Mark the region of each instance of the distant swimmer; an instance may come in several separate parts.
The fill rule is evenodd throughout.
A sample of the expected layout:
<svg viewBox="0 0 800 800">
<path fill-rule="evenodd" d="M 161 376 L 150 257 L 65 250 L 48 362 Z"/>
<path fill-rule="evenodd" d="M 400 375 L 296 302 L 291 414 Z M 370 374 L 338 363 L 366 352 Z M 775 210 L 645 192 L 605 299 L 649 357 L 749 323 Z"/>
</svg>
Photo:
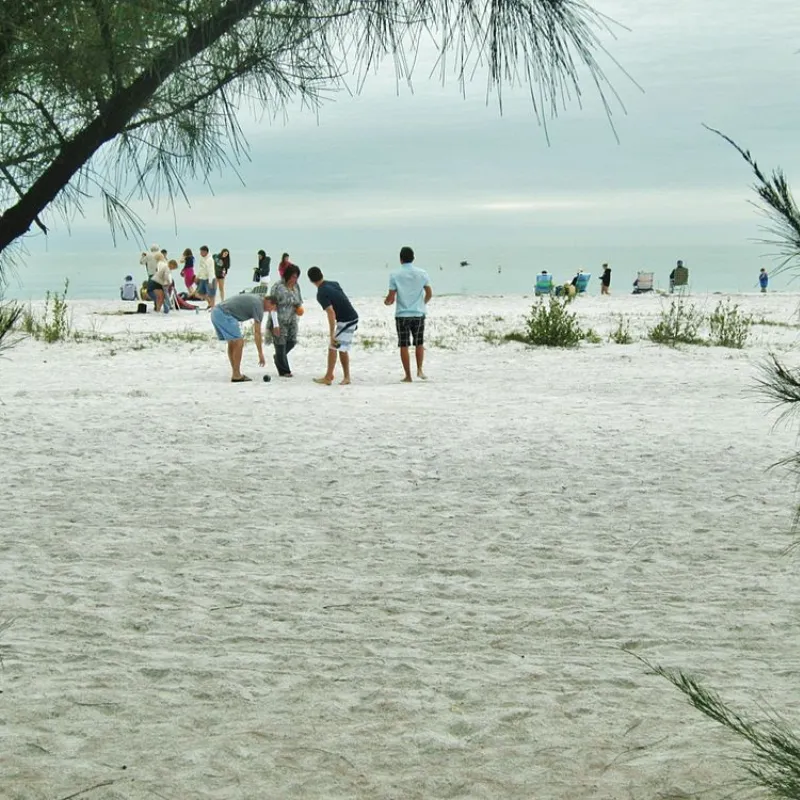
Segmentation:
<svg viewBox="0 0 800 800">
<path fill-rule="evenodd" d="M 466 267 L 470 265 L 468 261 L 464 260 L 460 262 L 460 266 L 462 267 Z"/>
</svg>

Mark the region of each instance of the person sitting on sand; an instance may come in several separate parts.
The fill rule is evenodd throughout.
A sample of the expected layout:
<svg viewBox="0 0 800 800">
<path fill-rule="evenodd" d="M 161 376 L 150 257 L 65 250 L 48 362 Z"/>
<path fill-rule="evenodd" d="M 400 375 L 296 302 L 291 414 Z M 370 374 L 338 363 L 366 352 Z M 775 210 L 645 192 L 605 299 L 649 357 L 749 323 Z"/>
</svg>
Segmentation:
<svg viewBox="0 0 800 800">
<path fill-rule="evenodd" d="M 227 342 L 227 353 L 232 371 L 231 382 L 240 383 L 253 380 L 241 372 L 241 363 L 243 354 L 244 340 L 240 325 L 241 322 L 253 320 L 254 338 L 258 354 L 258 362 L 261 367 L 265 366 L 261 325 L 265 312 L 269 313 L 273 336 L 280 336 L 275 299 L 272 295 L 261 296 L 246 293 L 237 295 L 215 306 L 211 313 L 211 321 L 219 340 Z"/>
<path fill-rule="evenodd" d="M 124 283 L 120 286 L 120 298 L 124 301 L 135 301 L 139 300 L 139 294 L 136 283 L 134 281 L 132 275 L 126 275 Z"/>
<path fill-rule="evenodd" d="M 424 352 L 424 334 L 427 305 L 433 295 L 428 274 L 413 264 L 415 256 L 412 247 L 403 246 L 400 251 L 400 269 L 390 275 L 389 290 L 383 304 L 389 306 L 397 302 L 395 318 L 401 362 L 404 372 L 403 382 L 411 382 L 409 347 L 413 338 L 418 379 L 426 380 L 426 376 L 423 370 Z"/>
<path fill-rule="evenodd" d="M 329 386 L 333 383 L 337 355 L 342 366 L 343 378 L 340 382 L 341 385 L 350 385 L 350 372 L 349 353 L 358 325 L 358 315 L 338 282 L 325 280 L 322 271 L 314 265 L 307 272 L 308 279 L 317 287 L 317 301 L 327 314 L 329 331 L 329 339 L 326 374 L 321 378 L 314 378 L 314 382 Z"/>
</svg>

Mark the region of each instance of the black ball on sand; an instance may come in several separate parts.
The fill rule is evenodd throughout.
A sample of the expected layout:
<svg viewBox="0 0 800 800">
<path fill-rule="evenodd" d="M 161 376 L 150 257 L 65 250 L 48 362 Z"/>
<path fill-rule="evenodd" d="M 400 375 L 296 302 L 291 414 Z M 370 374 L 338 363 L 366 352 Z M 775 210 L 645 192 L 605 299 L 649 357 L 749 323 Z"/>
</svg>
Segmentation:
<svg viewBox="0 0 800 800">
<path fill-rule="evenodd" d="M 271 376 L 267 374 L 266 373 L 263 377 L 263 381 L 266 382 L 270 382 L 271 380 Z"/>
</svg>

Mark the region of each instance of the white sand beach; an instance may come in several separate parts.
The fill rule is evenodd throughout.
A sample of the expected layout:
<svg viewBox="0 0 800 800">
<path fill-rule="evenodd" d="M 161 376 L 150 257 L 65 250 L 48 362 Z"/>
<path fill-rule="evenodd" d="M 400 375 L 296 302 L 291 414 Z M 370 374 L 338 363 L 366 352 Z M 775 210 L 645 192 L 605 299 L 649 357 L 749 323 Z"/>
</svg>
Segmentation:
<svg viewBox="0 0 800 800">
<path fill-rule="evenodd" d="M 16 800 L 198 798 L 421 800 L 440 798 L 646 800 L 728 796 L 741 773 L 732 739 L 629 653 L 697 674 L 734 704 L 761 717 L 768 707 L 799 724 L 800 565 L 791 545 L 795 477 L 771 466 L 796 448 L 796 426 L 782 424 L 754 389 L 759 366 L 772 348 L 795 366 L 800 294 L 733 296 L 760 321 L 746 349 L 658 346 L 643 338 L 665 300 L 656 296 L 579 297 L 573 308 L 605 341 L 568 351 L 492 343 L 492 337 L 520 327 L 531 297 L 435 297 L 429 310 L 427 381 L 401 385 L 391 312 L 376 298 L 353 301 L 363 318 L 352 357 L 354 385 L 323 387 L 311 382 L 325 367 L 324 315 L 309 298 L 292 362 L 296 378 L 262 383 L 252 343 L 246 344 L 244 365 L 254 382 L 232 386 L 223 344 L 212 339 L 208 313 L 117 316 L 121 302 L 69 301 L 81 340 L 50 345 L 26 339 L 0 359 L 0 620 L 13 623 L 0 632 L 0 797 Z M 620 346 L 605 339 L 619 313 L 629 315 L 637 342 Z M 719 296 L 690 298 L 711 311 Z"/>
</svg>

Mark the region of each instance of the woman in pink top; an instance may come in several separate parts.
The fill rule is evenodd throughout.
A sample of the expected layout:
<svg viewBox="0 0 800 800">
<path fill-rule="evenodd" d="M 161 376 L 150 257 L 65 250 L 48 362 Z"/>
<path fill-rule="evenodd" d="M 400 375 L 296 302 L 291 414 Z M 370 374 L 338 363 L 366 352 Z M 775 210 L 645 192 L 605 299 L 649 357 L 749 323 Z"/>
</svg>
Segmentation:
<svg viewBox="0 0 800 800">
<path fill-rule="evenodd" d="M 184 266 L 182 268 L 180 273 L 183 277 L 188 291 L 191 295 L 195 282 L 194 257 L 190 248 L 184 250 L 181 260 Z"/>
<path fill-rule="evenodd" d="M 286 268 L 292 264 L 290 260 L 288 253 L 283 253 L 281 260 L 278 267 L 278 272 L 281 279 L 284 279 Z"/>
</svg>

